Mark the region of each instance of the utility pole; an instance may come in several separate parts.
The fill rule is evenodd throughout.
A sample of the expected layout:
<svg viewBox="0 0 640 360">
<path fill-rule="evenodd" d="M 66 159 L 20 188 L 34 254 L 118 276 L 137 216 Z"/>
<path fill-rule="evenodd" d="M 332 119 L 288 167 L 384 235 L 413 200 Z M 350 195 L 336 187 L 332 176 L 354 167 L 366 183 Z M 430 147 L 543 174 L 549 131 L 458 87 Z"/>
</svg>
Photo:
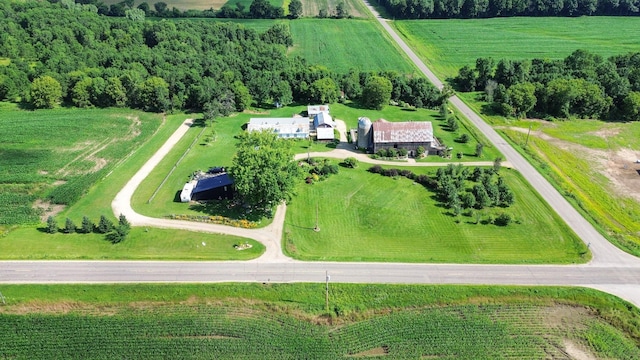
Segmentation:
<svg viewBox="0 0 640 360">
<path fill-rule="evenodd" d="M 328 271 L 326 271 L 326 290 L 325 294 L 326 294 L 325 298 L 326 304 L 326 311 L 329 312 L 329 282 L 330 276 L 328 275 Z"/>
<path fill-rule="evenodd" d="M 319 232 L 320 230 L 318 222 L 319 212 L 318 208 L 318 204 L 316 204 L 316 221 L 315 226 L 313 230 L 316 232 Z"/>
<path fill-rule="evenodd" d="M 528 142 L 532 126 L 532 124 L 530 124 L 527 135 L 524 147 L 526 147 L 528 144 Z"/>
</svg>

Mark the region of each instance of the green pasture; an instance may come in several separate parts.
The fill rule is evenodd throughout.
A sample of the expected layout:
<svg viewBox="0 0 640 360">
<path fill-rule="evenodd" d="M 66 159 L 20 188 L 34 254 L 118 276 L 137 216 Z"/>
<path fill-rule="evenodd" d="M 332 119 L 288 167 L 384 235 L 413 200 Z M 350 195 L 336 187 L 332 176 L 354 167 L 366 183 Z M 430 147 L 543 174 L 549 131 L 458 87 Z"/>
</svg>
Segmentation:
<svg viewBox="0 0 640 360">
<path fill-rule="evenodd" d="M 636 51 L 640 46 L 640 17 L 610 17 L 592 16 L 571 18 L 564 17 L 534 18 L 521 17 L 484 19 L 416 20 L 394 21 L 393 25 L 432 70 L 442 78 L 454 77 L 460 67 L 467 65 L 474 66 L 477 57 L 491 57 L 497 60 L 504 58 L 513 60 L 539 58 L 561 59 L 578 49 L 585 49 L 604 57 Z"/>
<path fill-rule="evenodd" d="M 10 260 L 77 260 L 82 259 L 103 260 L 248 260 L 260 256 L 264 251 L 264 245 L 255 241 L 233 236 L 166 229 L 134 227 L 123 243 L 112 244 L 104 238 L 103 234 L 67 234 L 59 233 L 55 234 L 37 233 L 31 228 L 20 228 L 11 232 L 9 236 L 0 241 L 0 258 Z M 235 249 L 234 245 L 249 242 L 253 247 L 240 251 Z"/>
<path fill-rule="evenodd" d="M 512 207 L 476 210 L 457 219 L 438 202 L 433 192 L 403 177 L 395 179 L 366 171 L 370 165 L 361 164 L 357 169 L 342 168 L 339 174 L 312 185 L 302 184 L 297 189 L 298 196 L 288 205 L 283 246 L 289 255 L 302 260 L 479 263 L 582 263 L 589 259 L 586 247 L 515 171 L 503 168 L 501 174 L 516 196 L 516 202 Z M 502 212 L 509 213 L 516 221 L 505 227 L 487 224 L 488 218 Z M 435 174 L 435 168 L 410 168 L 416 173 Z M 319 232 L 314 232 L 317 205 L 319 212 Z"/>
<path fill-rule="evenodd" d="M 640 356 L 638 320 L 640 316 L 638 309 L 612 296 L 593 290 L 580 288 L 389 285 L 332 284 L 329 289 L 330 309 L 325 308 L 324 284 L 192 284 L 170 285 L 155 284 L 69 285 L 7 285 L 0 287 L 7 302 L 0 310 L 0 330 L 5 335 L 0 345 L 0 355 L 11 358 L 69 358 L 79 354 L 93 357 L 180 358 L 188 354 L 190 358 L 328 358 L 357 357 L 494 359 L 564 357 L 569 343 L 595 358 L 633 359 Z"/>
<path fill-rule="evenodd" d="M 318 64 L 339 72 L 346 72 L 350 69 L 357 69 L 361 71 L 397 71 L 401 73 L 414 73 L 415 69 L 412 65 L 404 56 L 402 51 L 391 41 L 374 20 L 350 19 L 300 19 L 289 22 L 295 45 L 290 50 L 290 55 L 296 55 L 306 59 L 309 64 Z"/>
</svg>

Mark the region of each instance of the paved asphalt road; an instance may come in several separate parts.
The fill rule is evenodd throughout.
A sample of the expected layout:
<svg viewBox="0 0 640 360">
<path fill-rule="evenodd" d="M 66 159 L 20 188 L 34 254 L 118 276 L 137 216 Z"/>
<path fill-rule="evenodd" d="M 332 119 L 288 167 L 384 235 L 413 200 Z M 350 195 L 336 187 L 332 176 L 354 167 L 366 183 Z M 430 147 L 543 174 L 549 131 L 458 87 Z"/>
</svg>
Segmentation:
<svg viewBox="0 0 640 360">
<path fill-rule="evenodd" d="M 609 292 L 640 306 L 640 260 L 621 251 L 610 244 L 563 199 L 555 189 L 490 127 L 457 98 L 453 97 L 450 102 L 459 109 L 502 151 L 513 166 L 524 174 L 538 191 L 590 247 L 594 255 L 593 261 L 585 265 L 552 266 L 548 265 L 464 265 L 440 264 L 351 263 L 302 262 L 283 257 L 279 244 L 285 207 L 281 206 L 277 211 L 275 225 L 263 231 L 257 231 L 241 234 L 257 239 L 267 245 L 267 255 L 253 261 L 241 262 L 166 262 L 142 261 L 0 261 L 0 283 L 63 283 L 172 282 L 324 282 L 326 270 L 331 276 L 331 282 L 377 283 L 455 284 L 548 285 L 569 285 L 590 287 Z M 149 225 L 226 233 L 231 232 L 227 227 L 148 218 L 135 213 L 128 202 L 137 185 L 164 155 L 181 135 L 171 138 L 117 196 L 113 205 L 114 211 L 125 210 L 139 225 L 148 221 Z M 377 17 L 383 26 L 417 65 L 438 87 L 443 85 L 383 20 Z M 204 225 L 205 230 L 193 228 Z"/>
</svg>

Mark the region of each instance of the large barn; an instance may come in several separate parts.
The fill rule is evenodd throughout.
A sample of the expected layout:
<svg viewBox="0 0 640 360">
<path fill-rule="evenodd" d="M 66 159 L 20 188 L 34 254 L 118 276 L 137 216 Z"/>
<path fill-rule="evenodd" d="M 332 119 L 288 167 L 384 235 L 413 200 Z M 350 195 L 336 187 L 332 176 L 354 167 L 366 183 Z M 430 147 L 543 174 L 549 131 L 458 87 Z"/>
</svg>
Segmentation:
<svg viewBox="0 0 640 360">
<path fill-rule="evenodd" d="M 309 118 L 305 117 L 296 117 L 292 118 L 251 118 L 247 127 L 247 131 L 251 132 L 254 131 L 270 131 L 276 134 L 281 138 L 308 138 L 310 129 L 309 122 Z"/>
<path fill-rule="evenodd" d="M 431 154 L 436 154 L 441 150 L 440 145 L 434 136 L 432 122 L 389 122 L 383 119 L 380 119 L 371 125 L 372 129 L 371 134 L 371 142 L 368 147 L 375 153 L 381 149 L 395 148 L 398 149 L 402 148 L 407 150 L 410 156 L 415 156 L 418 147 L 423 147 L 426 153 Z"/>
</svg>

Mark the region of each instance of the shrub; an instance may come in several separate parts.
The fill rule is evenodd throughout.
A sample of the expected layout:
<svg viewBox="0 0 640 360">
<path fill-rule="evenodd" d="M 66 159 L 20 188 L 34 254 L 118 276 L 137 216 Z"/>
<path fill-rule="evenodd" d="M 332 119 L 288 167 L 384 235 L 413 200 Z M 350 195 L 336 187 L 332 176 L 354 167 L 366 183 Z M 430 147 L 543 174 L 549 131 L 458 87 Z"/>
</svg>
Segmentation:
<svg viewBox="0 0 640 360">
<path fill-rule="evenodd" d="M 462 152 L 458 152 L 457 154 L 457 158 L 460 159 L 464 158 L 463 157 L 463 153 Z"/>
<path fill-rule="evenodd" d="M 468 143 L 470 139 L 470 136 L 467 134 L 462 134 L 458 139 L 459 142 L 464 143 Z"/>
<path fill-rule="evenodd" d="M 119 243 L 125 240 L 126 236 L 128 235 L 129 229 L 124 226 L 120 225 L 119 225 L 112 230 L 114 231 L 109 232 L 106 236 L 107 240 L 111 242 L 113 244 Z"/>
<path fill-rule="evenodd" d="M 372 173 L 378 174 L 382 173 L 383 169 L 380 165 L 374 165 L 369 168 L 368 171 Z"/>
<path fill-rule="evenodd" d="M 494 223 L 496 225 L 501 226 L 505 226 L 509 225 L 512 221 L 512 219 L 510 215 L 506 213 L 501 213 L 495 218 Z"/>
<path fill-rule="evenodd" d="M 344 160 L 344 165 L 350 168 L 356 168 L 358 165 L 358 160 L 353 157 L 349 157 L 345 159 Z"/>
<path fill-rule="evenodd" d="M 394 148 L 390 148 L 388 149 L 387 150 L 387 157 L 392 158 L 393 158 L 397 157 L 398 153 L 396 149 Z"/>
<path fill-rule="evenodd" d="M 391 177 L 397 177 L 398 175 L 398 170 L 394 168 L 393 168 L 385 171 L 385 175 Z"/>
<path fill-rule="evenodd" d="M 419 146 L 416 150 L 416 156 L 417 158 L 421 158 L 425 153 L 425 150 L 423 146 Z"/>
<path fill-rule="evenodd" d="M 403 169 L 399 171 L 400 175 L 407 178 L 412 179 L 414 178 L 414 175 L 412 171 L 405 169 Z"/>
<path fill-rule="evenodd" d="M 387 155 L 387 150 L 385 149 L 379 149 L 376 153 L 377 156 L 380 157 L 386 157 Z"/>
<path fill-rule="evenodd" d="M 406 149 L 402 148 L 398 149 L 398 156 L 403 157 L 407 156 L 408 152 Z"/>
</svg>

